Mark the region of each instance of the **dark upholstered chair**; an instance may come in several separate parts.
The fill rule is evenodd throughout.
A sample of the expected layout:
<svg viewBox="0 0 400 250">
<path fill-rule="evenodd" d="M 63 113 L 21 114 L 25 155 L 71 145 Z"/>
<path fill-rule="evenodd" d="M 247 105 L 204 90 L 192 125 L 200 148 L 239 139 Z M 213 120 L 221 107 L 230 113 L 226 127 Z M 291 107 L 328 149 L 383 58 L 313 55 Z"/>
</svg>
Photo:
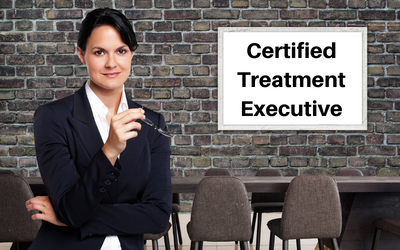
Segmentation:
<svg viewBox="0 0 400 250">
<path fill-rule="evenodd" d="M 374 221 L 373 220 L 373 224 L 376 228 L 372 245 L 372 250 L 376 250 L 378 249 L 378 245 L 381 232 L 383 231 L 392 235 L 398 238 L 400 238 L 400 217 L 393 217 L 391 218 L 380 218 Z"/>
<path fill-rule="evenodd" d="M 26 210 L 25 203 L 28 200 L 34 197 L 29 185 L 23 178 L 14 174 L 14 172 L 6 170 L 0 170 L 0 195 L 1 199 L 0 206 L 0 242 L 14 242 L 13 249 L 19 249 L 19 243 L 28 243 L 33 241 L 41 225 L 41 221 L 37 220 L 32 220 L 31 217 L 34 212 L 31 213 Z"/>
<path fill-rule="evenodd" d="M 205 176 L 232 176 L 232 173 L 227 169 L 211 168 L 209 169 L 207 169 L 205 173 Z"/>
<path fill-rule="evenodd" d="M 249 250 L 248 242 L 251 236 L 251 226 L 250 209 L 248 205 L 248 198 L 246 189 L 242 181 L 236 177 L 224 176 L 210 176 L 201 180 L 196 189 L 192 207 L 190 222 L 187 225 L 187 230 L 191 243 L 191 250 L 201 249 L 204 241 L 220 242 L 221 241 L 236 241 L 240 242 L 240 248 Z"/>
<path fill-rule="evenodd" d="M 159 249 L 158 244 L 158 240 L 162 237 L 164 237 L 165 249 L 166 250 L 170 250 L 170 246 L 168 232 L 169 231 L 171 227 L 171 223 L 168 223 L 168 225 L 165 231 L 159 234 L 144 234 L 144 240 L 151 240 L 152 242 L 152 248 L 153 250 L 157 250 Z"/>
<path fill-rule="evenodd" d="M 250 243 L 252 243 L 254 235 L 255 227 L 257 220 L 257 231 L 256 246 L 256 250 L 260 249 L 261 232 L 262 218 L 262 213 L 275 212 L 282 212 L 285 197 L 285 193 L 252 193 L 251 202 L 251 207 L 253 211 L 252 229 L 252 233 Z M 262 169 L 257 171 L 256 176 L 276 176 L 277 178 L 282 177 L 282 173 L 277 169 Z"/>
<path fill-rule="evenodd" d="M 358 169 L 346 168 L 342 168 L 338 169 L 335 175 L 338 176 L 364 176 L 362 172 Z"/>
<path fill-rule="evenodd" d="M 174 247 L 175 250 L 178 250 L 178 239 L 181 246 L 183 243 L 182 237 L 181 230 L 178 213 L 181 211 L 180 202 L 180 198 L 179 193 L 173 193 L 172 198 L 172 210 L 171 215 L 173 231 Z M 175 176 L 175 174 L 173 171 L 169 171 L 171 172 L 171 176 Z"/>
<path fill-rule="evenodd" d="M 268 226 L 271 232 L 270 245 L 270 250 L 274 250 L 275 235 L 283 240 L 283 249 L 288 250 L 288 239 L 297 239 L 318 238 L 319 249 L 324 249 L 322 239 L 332 239 L 332 243 L 334 250 L 339 250 L 336 239 L 340 236 L 342 225 L 342 221 L 341 208 L 338 189 L 335 180 L 330 176 L 323 174 L 315 174 L 313 175 L 301 175 L 294 178 L 289 186 L 286 196 L 281 219 L 275 219 L 268 222 Z M 296 249 L 300 249 L 299 241 Z"/>
</svg>

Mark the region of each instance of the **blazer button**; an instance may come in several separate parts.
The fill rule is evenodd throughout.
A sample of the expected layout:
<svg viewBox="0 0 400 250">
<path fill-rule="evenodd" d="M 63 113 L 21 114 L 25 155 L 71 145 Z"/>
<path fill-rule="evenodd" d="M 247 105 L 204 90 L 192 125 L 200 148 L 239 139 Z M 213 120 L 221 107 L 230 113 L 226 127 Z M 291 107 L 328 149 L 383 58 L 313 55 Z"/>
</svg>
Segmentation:
<svg viewBox="0 0 400 250">
<path fill-rule="evenodd" d="M 107 186 L 111 185 L 111 181 L 107 179 L 105 182 L 105 186 L 106 184 Z"/>
<path fill-rule="evenodd" d="M 115 178 L 115 174 L 114 173 L 110 173 L 109 176 L 109 178 L 114 179 Z"/>
<path fill-rule="evenodd" d="M 102 193 L 103 193 L 107 191 L 108 190 L 104 187 L 102 187 L 98 190 Z"/>
</svg>

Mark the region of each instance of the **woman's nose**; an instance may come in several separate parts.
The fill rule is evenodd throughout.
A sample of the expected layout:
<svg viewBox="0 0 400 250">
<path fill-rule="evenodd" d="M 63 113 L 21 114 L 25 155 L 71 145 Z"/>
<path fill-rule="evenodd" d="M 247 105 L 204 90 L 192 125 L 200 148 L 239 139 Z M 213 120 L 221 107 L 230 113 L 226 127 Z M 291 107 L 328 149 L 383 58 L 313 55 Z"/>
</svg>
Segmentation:
<svg viewBox="0 0 400 250">
<path fill-rule="evenodd" d="M 111 55 L 109 56 L 108 57 L 108 61 L 107 59 L 105 67 L 108 68 L 113 68 L 117 65 L 116 64 L 114 57 Z"/>
</svg>

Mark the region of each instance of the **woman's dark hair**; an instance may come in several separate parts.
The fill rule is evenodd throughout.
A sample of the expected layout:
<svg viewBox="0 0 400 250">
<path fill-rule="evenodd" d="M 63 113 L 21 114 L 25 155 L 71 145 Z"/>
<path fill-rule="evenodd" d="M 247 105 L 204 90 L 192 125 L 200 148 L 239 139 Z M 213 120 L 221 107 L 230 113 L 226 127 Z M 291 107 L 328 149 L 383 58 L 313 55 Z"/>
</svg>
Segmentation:
<svg viewBox="0 0 400 250">
<path fill-rule="evenodd" d="M 131 51 L 134 51 L 138 46 L 134 32 L 131 24 L 127 18 L 120 12 L 118 10 L 106 8 L 99 8 L 101 9 L 96 9 L 87 14 L 86 18 L 83 20 L 81 28 L 79 33 L 77 45 L 84 51 L 86 50 L 86 45 L 87 41 L 91 34 L 94 28 L 101 26 L 108 25 L 112 26 L 117 29 L 120 35 L 123 42 L 128 46 Z"/>
</svg>

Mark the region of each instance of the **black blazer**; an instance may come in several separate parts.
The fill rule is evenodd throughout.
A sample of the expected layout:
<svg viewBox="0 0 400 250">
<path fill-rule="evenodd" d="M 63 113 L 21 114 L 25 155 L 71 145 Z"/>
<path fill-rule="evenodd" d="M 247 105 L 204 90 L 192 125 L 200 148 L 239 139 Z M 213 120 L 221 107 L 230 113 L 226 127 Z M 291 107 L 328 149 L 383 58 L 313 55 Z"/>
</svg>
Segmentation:
<svg viewBox="0 0 400 250">
<path fill-rule="evenodd" d="M 160 233 L 166 229 L 171 211 L 171 201 L 172 193 L 170 177 L 170 150 L 168 137 L 163 136 L 151 127 L 143 123 L 137 137 L 127 141 L 127 145 L 114 167 L 102 151 L 103 142 L 94 120 L 84 86 L 73 95 L 39 107 L 35 112 L 34 123 L 35 146 L 40 172 L 59 220 L 69 227 L 60 227 L 44 222 L 31 246 L 31 250 L 99 250 L 106 235 L 118 235 L 123 249 L 143 249 L 143 233 Z M 145 108 L 145 115 L 159 127 L 166 129 L 166 125 L 162 115 Z M 137 108 L 142 107 L 128 98 L 128 108 Z"/>
</svg>

